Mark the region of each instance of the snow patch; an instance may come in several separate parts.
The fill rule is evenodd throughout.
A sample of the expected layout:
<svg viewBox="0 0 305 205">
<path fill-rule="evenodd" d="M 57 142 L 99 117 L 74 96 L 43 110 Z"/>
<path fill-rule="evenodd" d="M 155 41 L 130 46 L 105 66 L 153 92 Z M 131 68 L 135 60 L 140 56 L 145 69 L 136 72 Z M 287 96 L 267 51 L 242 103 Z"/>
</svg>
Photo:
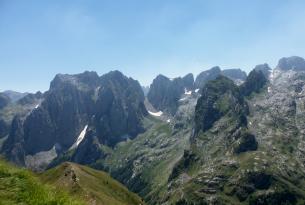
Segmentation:
<svg viewBox="0 0 305 205">
<path fill-rule="evenodd" d="M 184 98 L 179 99 L 179 101 L 183 101 L 187 99 L 186 97 Z"/>
<path fill-rule="evenodd" d="M 41 104 L 37 104 L 35 107 L 36 110 L 40 105 Z"/>
<path fill-rule="evenodd" d="M 164 113 L 162 111 L 154 112 L 148 111 L 150 115 L 151 115 L 159 117 Z"/>
<path fill-rule="evenodd" d="M 195 89 L 195 92 L 198 93 L 199 91 L 199 89 Z"/>
<path fill-rule="evenodd" d="M 270 86 L 269 88 L 268 86 L 268 93 L 270 93 L 272 91 Z"/>
<path fill-rule="evenodd" d="M 166 121 L 169 123 L 172 121 L 169 119 Z"/>
<path fill-rule="evenodd" d="M 71 147 L 70 149 L 72 149 L 78 147 L 79 144 L 81 143 L 85 136 L 88 126 L 89 125 L 86 125 L 79 135 L 76 141 Z"/>
<path fill-rule="evenodd" d="M 192 93 L 192 91 L 188 91 L 185 87 L 184 91 L 185 90 L 184 94 L 187 95 L 191 95 Z"/>
</svg>

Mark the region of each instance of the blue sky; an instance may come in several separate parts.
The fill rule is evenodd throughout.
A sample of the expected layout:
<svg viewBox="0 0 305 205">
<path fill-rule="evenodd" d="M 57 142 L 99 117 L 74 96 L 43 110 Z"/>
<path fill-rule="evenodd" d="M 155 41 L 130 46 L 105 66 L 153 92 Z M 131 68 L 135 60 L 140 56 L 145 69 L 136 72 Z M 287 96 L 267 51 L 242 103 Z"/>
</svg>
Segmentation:
<svg viewBox="0 0 305 205">
<path fill-rule="evenodd" d="M 120 70 L 125 74 L 139 80 L 142 85 L 149 85 L 155 76 L 160 73 L 172 77 L 184 75 L 190 72 L 196 74 L 213 66 L 218 65 L 224 68 L 241 68 L 247 71 L 251 70 L 255 65 L 266 62 L 275 67 L 278 59 L 284 56 L 298 55 L 305 58 L 305 1 L 289 0 L 210 0 L 72 0 L 0 0 L 0 90 L 12 89 L 19 91 L 28 91 L 47 90 L 50 82 L 56 73 L 68 73 L 72 74 L 90 70 L 97 71 L 100 75 L 114 69 Z"/>
</svg>

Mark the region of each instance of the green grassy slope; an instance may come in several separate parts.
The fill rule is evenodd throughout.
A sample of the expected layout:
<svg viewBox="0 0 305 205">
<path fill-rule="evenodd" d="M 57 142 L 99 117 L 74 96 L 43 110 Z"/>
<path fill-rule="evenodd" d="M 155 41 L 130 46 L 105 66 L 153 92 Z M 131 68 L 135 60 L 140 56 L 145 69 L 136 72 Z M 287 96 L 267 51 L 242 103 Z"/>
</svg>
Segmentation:
<svg viewBox="0 0 305 205">
<path fill-rule="evenodd" d="M 76 199 L 73 199 L 65 193 L 59 189 L 46 185 L 42 184 L 40 180 L 35 176 L 27 170 L 18 168 L 11 165 L 1 160 L 0 161 L 0 205 L 49 205 L 79 205 L 84 204 Z"/>
<path fill-rule="evenodd" d="M 84 166 L 68 162 L 62 164 L 41 174 L 41 178 L 44 182 L 49 183 L 62 188 L 69 192 L 72 195 L 77 196 L 83 199 L 89 203 L 87 204 L 106 205 L 139 205 L 145 203 L 137 195 L 131 192 L 121 184 L 113 179 L 107 174 L 104 172 L 100 171 Z"/>
</svg>

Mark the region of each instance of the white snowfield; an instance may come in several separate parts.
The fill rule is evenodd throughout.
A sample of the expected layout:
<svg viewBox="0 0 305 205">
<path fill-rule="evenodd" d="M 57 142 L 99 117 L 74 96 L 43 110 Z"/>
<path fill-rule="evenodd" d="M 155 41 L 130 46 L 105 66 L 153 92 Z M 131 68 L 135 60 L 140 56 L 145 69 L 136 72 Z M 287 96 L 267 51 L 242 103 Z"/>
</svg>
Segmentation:
<svg viewBox="0 0 305 205">
<path fill-rule="evenodd" d="M 162 111 L 154 112 L 148 111 L 150 115 L 151 115 L 159 117 L 164 113 Z"/>
<path fill-rule="evenodd" d="M 36 110 L 40 105 L 41 104 L 37 104 L 35 107 Z"/>
<path fill-rule="evenodd" d="M 195 89 L 195 92 L 198 93 L 199 91 L 199 89 Z"/>
<path fill-rule="evenodd" d="M 89 125 L 86 125 L 79 135 L 76 141 L 71 147 L 70 149 L 72 149 L 78 147 L 79 144 L 81 143 L 85 136 L 88 126 Z"/>
</svg>

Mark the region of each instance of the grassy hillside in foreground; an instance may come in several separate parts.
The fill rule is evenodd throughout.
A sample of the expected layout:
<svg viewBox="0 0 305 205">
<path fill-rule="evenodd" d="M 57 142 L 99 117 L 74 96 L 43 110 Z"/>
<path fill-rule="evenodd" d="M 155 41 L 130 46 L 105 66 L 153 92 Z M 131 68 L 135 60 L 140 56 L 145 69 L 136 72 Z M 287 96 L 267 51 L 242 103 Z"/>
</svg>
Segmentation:
<svg viewBox="0 0 305 205">
<path fill-rule="evenodd" d="M 15 167 L 7 163 L 0 159 L 0 205 L 80 205 L 85 204 L 72 198 L 65 193 L 61 191 L 50 186 L 45 185 L 41 183 L 39 179 L 29 172 L 29 171 Z"/>
<path fill-rule="evenodd" d="M 90 204 L 103 205 L 144 205 L 144 202 L 135 194 L 131 192 L 121 184 L 113 179 L 107 174 L 101 171 L 95 170 L 91 168 L 73 163 L 66 162 L 58 166 L 45 172 L 40 176 L 43 181 L 64 189 L 74 196 L 79 196 Z"/>
</svg>

